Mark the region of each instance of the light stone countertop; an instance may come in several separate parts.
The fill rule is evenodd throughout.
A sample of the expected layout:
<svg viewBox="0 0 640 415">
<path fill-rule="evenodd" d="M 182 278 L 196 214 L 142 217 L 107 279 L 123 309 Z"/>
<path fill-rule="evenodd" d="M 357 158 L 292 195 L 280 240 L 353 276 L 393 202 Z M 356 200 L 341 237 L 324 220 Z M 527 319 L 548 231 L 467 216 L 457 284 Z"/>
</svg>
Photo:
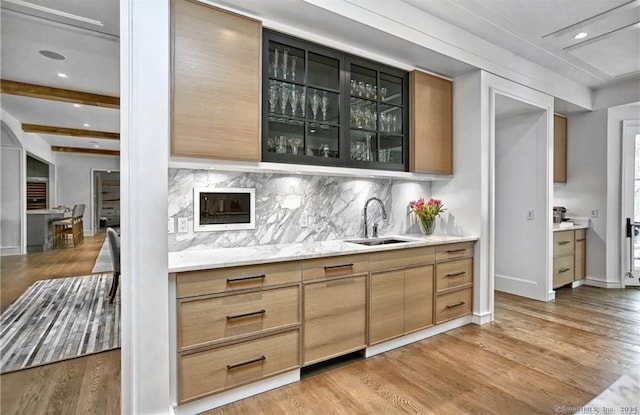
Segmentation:
<svg viewBox="0 0 640 415">
<path fill-rule="evenodd" d="M 429 246 L 461 242 L 477 241 L 478 237 L 470 236 L 433 235 L 423 236 L 386 235 L 377 239 L 396 238 L 408 241 L 403 243 L 368 246 L 339 240 L 285 244 L 262 245 L 245 247 L 191 250 L 170 252 L 168 257 L 169 273 L 249 265 L 323 257 L 363 253 Z"/>
<path fill-rule="evenodd" d="M 584 229 L 588 229 L 590 226 L 587 224 L 575 223 L 571 226 L 567 226 L 561 227 L 558 225 L 554 224 L 553 227 L 553 232 L 562 231 L 566 231 Z"/>
</svg>

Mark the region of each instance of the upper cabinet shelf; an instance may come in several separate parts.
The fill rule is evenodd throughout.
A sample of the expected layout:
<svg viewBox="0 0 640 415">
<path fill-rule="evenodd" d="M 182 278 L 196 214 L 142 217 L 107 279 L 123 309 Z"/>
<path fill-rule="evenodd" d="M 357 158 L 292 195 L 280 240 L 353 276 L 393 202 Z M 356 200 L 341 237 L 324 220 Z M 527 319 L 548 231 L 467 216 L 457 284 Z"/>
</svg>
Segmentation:
<svg viewBox="0 0 640 415">
<path fill-rule="evenodd" d="M 356 167 L 406 171 L 408 166 L 407 136 L 408 114 L 408 74 L 400 70 L 350 56 L 344 53 L 274 32 L 265 30 L 263 37 L 263 134 L 262 157 L 263 161 Z"/>
</svg>

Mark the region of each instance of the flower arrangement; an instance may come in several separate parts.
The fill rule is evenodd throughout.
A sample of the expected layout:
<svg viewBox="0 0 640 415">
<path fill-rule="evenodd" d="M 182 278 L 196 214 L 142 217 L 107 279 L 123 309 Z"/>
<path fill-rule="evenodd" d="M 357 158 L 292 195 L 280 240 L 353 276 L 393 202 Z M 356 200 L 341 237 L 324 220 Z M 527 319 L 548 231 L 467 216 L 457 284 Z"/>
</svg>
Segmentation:
<svg viewBox="0 0 640 415">
<path fill-rule="evenodd" d="M 443 206 L 441 200 L 431 198 L 425 203 L 424 199 L 421 198 L 416 201 L 411 201 L 409 204 L 410 211 L 416 216 L 423 232 L 428 235 L 432 234 L 435 226 L 435 218 L 437 217 L 446 210 Z"/>
</svg>

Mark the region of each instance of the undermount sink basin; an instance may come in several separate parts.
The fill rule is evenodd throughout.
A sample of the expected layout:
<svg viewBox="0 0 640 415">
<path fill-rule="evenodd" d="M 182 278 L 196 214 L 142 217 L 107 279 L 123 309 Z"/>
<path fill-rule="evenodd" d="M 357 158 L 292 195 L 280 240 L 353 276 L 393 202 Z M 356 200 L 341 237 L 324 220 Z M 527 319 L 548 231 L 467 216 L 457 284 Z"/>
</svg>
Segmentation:
<svg viewBox="0 0 640 415">
<path fill-rule="evenodd" d="M 353 243 L 362 245 L 366 245 L 370 246 L 379 245 L 393 244 L 402 243 L 412 242 L 412 240 L 399 239 L 391 237 L 389 238 L 376 238 L 356 240 L 346 240 L 345 242 Z"/>
</svg>

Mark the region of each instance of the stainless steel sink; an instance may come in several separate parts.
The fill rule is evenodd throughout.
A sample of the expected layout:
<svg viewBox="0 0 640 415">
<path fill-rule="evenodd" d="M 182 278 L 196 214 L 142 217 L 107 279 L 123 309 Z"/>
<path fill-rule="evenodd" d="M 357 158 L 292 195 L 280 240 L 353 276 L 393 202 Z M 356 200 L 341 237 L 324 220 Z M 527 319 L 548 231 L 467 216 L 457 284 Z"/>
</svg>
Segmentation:
<svg viewBox="0 0 640 415">
<path fill-rule="evenodd" d="M 412 242 L 413 240 L 402 239 L 398 239 L 393 237 L 387 238 L 375 238 L 367 239 L 349 240 L 345 240 L 345 242 L 353 243 L 357 244 L 370 246 L 381 245 L 392 244 Z"/>
</svg>

